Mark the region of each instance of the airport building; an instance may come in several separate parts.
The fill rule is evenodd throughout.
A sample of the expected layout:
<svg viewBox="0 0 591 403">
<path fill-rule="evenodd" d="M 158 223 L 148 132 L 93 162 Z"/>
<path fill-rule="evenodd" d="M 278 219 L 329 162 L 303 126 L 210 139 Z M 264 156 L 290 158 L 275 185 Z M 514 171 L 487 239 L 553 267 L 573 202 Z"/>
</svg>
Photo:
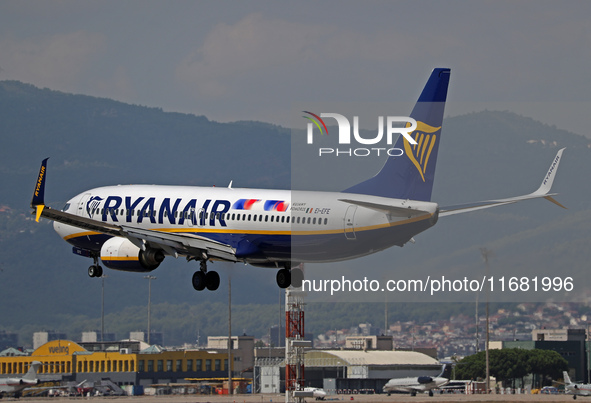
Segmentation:
<svg viewBox="0 0 591 403">
<path fill-rule="evenodd" d="M 498 349 L 507 348 L 538 349 L 557 351 L 568 363 L 569 369 L 569 373 L 572 379 L 581 380 L 589 382 L 588 372 L 589 358 L 591 354 L 591 347 L 589 341 L 586 341 L 586 329 L 565 329 L 534 329 L 532 332 L 532 340 L 516 341 L 500 341 L 490 342 L 489 347 Z"/>
<path fill-rule="evenodd" d="M 329 393 L 381 392 L 383 387 L 389 379 L 396 378 L 426 376 L 435 376 L 441 372 L 441 365 L 438 360 L 431 356 L 417 351 L 405 351 L 393 350 L 392 336 L 356 336 L 348 338 L 345 343 L 353 348 L 338 350 L 307 350 L 304 357 L 305 375 L 305 386 L 322 388 Z M 255 350 L 255 369 L 253 385 L 254 391 L 258 393 L 283 393 L 285 386 L 285 348 L 261 348 Z"/>
<path fill-rule="evenodd" d="M 41 345 L 29 355 L 14 355 L 0 356 L 0 377 L 19 375 L 25 374 L 33 361 L 39 361 L 43 363 L 38 375 L 42 381 L 80 382 L 84 381 L 95 382 L 107 378 L 119 386 L 128 385 L 150 386 L 155 384 L 182 383 L 187 378 L 216 378 L 227 377 L 228 371 L 227 350 L 180 350 L 168 351 L 137 341 L 83 343 L 79 344 L 68 340 L 54 340 Z"/>
<path fill-rule="evenodd" d="M 25 353 L 10 349 L 0 354 L 0 377 L 17 376 L 26 373 L 33 360 L 44 363 L 38 374 L 39 380 L 66 383 L 110 381 L 120 387 L 128 385 L 147 387 L 158 385 L 162 386 L 195 382 L 221 382 L 228 377 L 228 336 L 208 338 L 207 348 L 201 349 L 167 350 L 135 340 L 126 340 L 114 342 L 94 341 L 78 343 L 64 339 L 49 341 L 31 352 Z M 392 336 L 359 336 L 346 341 L 354 348 L 338 350 L 307 350 L 305 356 L 305 386 L 322 387 L 332 393 L 355 393 L 353 391 L 370 391 L 381 392 L 382 386 L 391 378 L 413 376 L 436 375 L 441 371 L 441 365 L 434 357 L 415 351 L 402 351 L 392 350 Z M 285 348 L 254 348 L 254 336 L 232 336 L 232 378 L 240 378 L 246 386 L 252 380 L 254 393 L 283 393 L 285 386 Z"/>
<path fill-rule="evenodd" d="M 232 336 L 232 347 L 233 369 L 233 373 L 236 377 L 243 378 L 248 378 L 252 379 L 253 375 L 254 361 L 254 347 L 255 341 L 253 336 L 244 336 Z M 228 336 L 209 336 L 208 339 L 207 350 L 216 350 L 222 352 L 227 352 L 227 345 Z"/>
</svg>

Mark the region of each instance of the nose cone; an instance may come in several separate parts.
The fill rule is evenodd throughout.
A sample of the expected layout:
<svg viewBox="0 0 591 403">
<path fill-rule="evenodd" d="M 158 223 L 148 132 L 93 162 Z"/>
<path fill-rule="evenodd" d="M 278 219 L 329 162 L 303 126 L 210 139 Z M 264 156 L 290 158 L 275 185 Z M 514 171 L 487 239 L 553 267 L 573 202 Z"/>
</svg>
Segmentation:
<svg viewBox="0 0 591 403">
<path fill-rule="evenodd" d="M 54 230 L 64 239 L 69 235 L 71 235 L 72 231 L 72 227 L 55 221 L 53 223 Z M 75 210 L 72 207 L 76 201 L 76 198 L 75 198 L 68 201 L 65 205 L 62 211 L 72 214 L 76 214 Z"/>
</svg>

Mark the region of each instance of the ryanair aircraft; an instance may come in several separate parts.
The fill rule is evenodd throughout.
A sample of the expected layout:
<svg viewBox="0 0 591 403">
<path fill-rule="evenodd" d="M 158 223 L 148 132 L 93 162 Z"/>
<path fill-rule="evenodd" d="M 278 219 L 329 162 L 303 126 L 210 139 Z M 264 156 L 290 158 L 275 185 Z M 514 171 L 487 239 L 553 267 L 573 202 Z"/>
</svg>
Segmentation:
<svg viewBox="0 0 591 403">
<path fill-rule="evenodd" d="M 380 171 L 373 177 L 340 192 L 330 192 L 248 189 L 209 187 L 139 185 L 101 187 L 85 191 L 70 199 L 61 211 L 45 206 L 44 197 L 47 169 L 47 158 L 42 163 L 31 205 L 37 220 L 41 217 L 54 221 L 55 231 L 73 246 L 73 252 L 94 260 L 87 273 L 92 277 L 103 276 L 99 260 L 108 268 L 136 272 L 148 272 L 157 268 L 166 256 L 180 257 L 200 262 L 200 269 L 193 274 L 192 283 L 196 290 L 217 290 L 220 279 L 217 272 L 207 270 L 207 261 L 244 262 L 252 265 L 278 269 L 276 279 L 279 287 L 284 288 L 301 281 L 301 271 L 295 268 L 301 263 L 342 261 L 368 255 L 395 245 L 402 246 L 416 235 L 435 225 L 439 217 L 482 209 L 537 198 L 545 198 L 559 205 L 550 192 L 563 151 L 559 151 L 538 190 L 523 196 L 440 208 L 431 198 L 434 176 L 450 73 L 450 69 L 438 68 L 433 71 L 410 116 L 418 123 L 410 136 L 400 136 L 394 147 L 405 151 L 403 155 L 389 157 Z M 411 144 L 406 137 L 411 137 L 417 144 Z"/>
</svg>

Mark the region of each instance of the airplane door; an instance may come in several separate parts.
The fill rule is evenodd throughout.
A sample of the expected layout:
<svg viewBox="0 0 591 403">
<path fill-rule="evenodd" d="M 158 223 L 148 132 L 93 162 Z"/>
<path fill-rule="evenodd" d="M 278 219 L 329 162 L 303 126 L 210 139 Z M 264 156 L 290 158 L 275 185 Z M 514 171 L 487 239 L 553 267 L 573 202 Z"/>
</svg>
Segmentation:
<svg viewBox="0 0 591 403">
<path fill-rule="evenodd" d="M 78 204 L 77 215 L 82 216 L 86 216 L 86 204 L 91 194 L 89 193 L 85 193 L 81 198 Z"/>
<path fill-rule="evenodd" d="M 189 227 L 193 227 L 196 221 L 195 213 L 195 209 L 193 208 L 192 208 L 188 211 L 188 215 L 186 220 L 185 220 L 187 224 Z"/>
<path fill-rule="evenodd" d="M 201 208 L 200 208 L 197 213 L 196 219 L 196 223 L 198 227 L 202 227 L 205 223 L 205 209 Z"/>
<path fill-rule="evenodd" d="M 350 240 L 356 240 L 356 235 L 354 229 L 354 218 L 357 207 L 358 206 L 352 205 L 347 208 L 344 223 L 344 233 L 346 238 Z"/>
</svg>

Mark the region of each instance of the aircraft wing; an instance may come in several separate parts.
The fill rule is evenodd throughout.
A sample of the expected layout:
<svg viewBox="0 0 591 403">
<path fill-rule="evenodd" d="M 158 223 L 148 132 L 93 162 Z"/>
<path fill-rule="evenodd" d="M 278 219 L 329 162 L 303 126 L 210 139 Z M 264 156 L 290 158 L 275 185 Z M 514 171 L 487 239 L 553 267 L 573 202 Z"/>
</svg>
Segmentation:
<svg viewBox="0 0 591 403">
<path fill-rule="evenodd" d="M 552 162 L 549 169 L 540 186 L 535 192 L 525 195 L 510 198 L 484 201 L 472 203 L 440 207 L 439 217 L 447 216 L 451 215 L 464 213 L 503 205 L 515 203 L 520 201 L 538 198 L 543 198 L 552 202 L 563 208 L 566 208 L 552 197 L 556 195 L 556 193 L 550 193 L 553 182 L 555 178 L 564 148 L 559 150 L 556 156 Z"/>
<path fill-rule="evenodd" d="M 197 256 L 201 257 L 205 254 L 208 258 L 215 258 L 228 261 L 236 262 L 235 251 L 231 246 L 202 237 L 190 234 L 171 233 L 139 228 L 126 225 L 115 225 L 68 213 L 45 206 L 44 201 L 44 192 L 47 158 L 42 163 L 36 187 L 31 204 L 36 211 L 36 222 L 41 217 L 90 231 L 126 238 L 135 245 L 144 251 L 147 245 L 155 248 L 161 249 L 168 254 L 177 257 L 179 255 Z"/>
<path fill-rule="evenodd" d="M 179 253 L 184 255 L 199 256 L 205 253 L 207 256 L 228 261 L 236 262 L 235 249 L 228 245 L 210 240 L 211 239 L 190 234 L 169 233 L 126 226 L 121 226 L 123 236 L 142 249 L 147 242 L 153 247 L 157 247 L 163 250 L 168 254 L 176 257 Z"/>
</svg>

